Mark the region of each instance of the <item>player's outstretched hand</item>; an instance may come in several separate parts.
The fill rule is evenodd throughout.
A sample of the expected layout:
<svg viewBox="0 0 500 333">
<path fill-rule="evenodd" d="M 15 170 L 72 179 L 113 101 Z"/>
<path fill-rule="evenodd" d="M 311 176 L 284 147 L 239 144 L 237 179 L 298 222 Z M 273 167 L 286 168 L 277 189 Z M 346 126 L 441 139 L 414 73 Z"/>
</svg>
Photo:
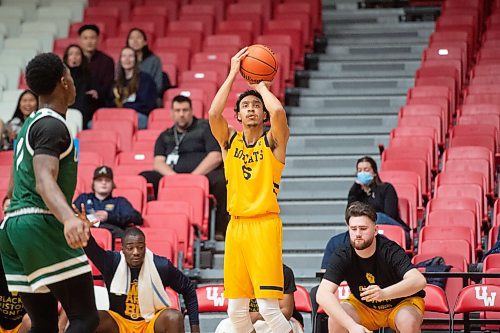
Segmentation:
<svg viewBox="0 0 500 333">
<path fill-rule="evenodd" d="M 386 300 L 385 299 L 384 290 L 382 289 L 377 285 L 371 285 L 366 288 L 363 291 L 360 295 L 363 301 L 369 302 Z"/>
<path fill-rule="evenodd" d="M 272 81 L 261 81 L 257 83 L 252 83 L 248 82 L 249 86 L 253 89 L 257 91 L 259 90 L 257 89 L 264 87 L 264 86 L 269 90 L 272 84 Z"/>
<path fill-rule="evenodd" d="M 64 226 L 64 235 L 69 246 L 74 249 L 84 247 L 86 246 L 90 235 L 90 225 L 82 220 L 76 216 L 72 216 L 69 220 L 65 221 Z"/>
<path fill-rule="evenodd" d="M 240 68 L 241 61 L 248 53 L 248 47 L 245 47 L 243 48 L 231 58 L 231 65 L 230 72 L 234 74 L 236 74 L 239 72 Z"/>
</svg>

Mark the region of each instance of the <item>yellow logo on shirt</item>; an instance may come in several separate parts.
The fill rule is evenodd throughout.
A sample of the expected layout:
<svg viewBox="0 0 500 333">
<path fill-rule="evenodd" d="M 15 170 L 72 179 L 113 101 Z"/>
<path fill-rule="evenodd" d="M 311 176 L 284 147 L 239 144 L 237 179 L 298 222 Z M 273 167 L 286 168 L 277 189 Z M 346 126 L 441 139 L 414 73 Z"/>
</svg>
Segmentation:
<svg viewBox="0 0 500 333">
<path fill-rule="evenodd" d="M 371 284 L 375 284 L 375 277 L 370 273 L 366 273 L 366 277 L 367 281 Z"/>
</svg>

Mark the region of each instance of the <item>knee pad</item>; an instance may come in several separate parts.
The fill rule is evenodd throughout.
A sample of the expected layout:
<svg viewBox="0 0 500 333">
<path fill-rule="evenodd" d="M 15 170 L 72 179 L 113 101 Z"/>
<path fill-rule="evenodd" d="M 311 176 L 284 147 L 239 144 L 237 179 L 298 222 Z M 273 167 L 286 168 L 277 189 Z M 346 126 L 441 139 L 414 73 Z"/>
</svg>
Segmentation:
<svg viewBox="0 0 500 333">
<path fill-rule="evenodd" d="M 227 312 L 235 332 L 249 333 L 254 330 L 249 313 L 249 298 L 240 298 L 238 299 L 228 299 L 228 308 Z"/>
<path fill-rule="evenodd" d="M 259 307 L 259 311 L 262 316 L 270 327 L 273 333 L 289 333 L 292 329 L 291 325 L 286 319 L 280 310 L 279 303 L 278 299 L 264 298 L 266 299 L 258 298 L 257 301 Z"/>
</svg>

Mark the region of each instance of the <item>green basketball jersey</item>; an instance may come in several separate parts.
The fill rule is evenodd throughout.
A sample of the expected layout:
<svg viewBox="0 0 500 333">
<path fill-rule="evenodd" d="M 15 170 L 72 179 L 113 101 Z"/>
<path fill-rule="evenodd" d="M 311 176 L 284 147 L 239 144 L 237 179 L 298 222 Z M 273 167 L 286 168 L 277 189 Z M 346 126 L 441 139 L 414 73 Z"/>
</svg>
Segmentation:
<svg viewBox="0 0 500 333">
<path fill-rule="evenodd" d="M 36 122 L 45 117 L 54 117 L 62 122 L 67 129 L 65 120 L 61 115 L 50 109 L 44 108 L 32 113 L 25 122 L 18 135 L 13 164 L 14 185 L 13 196 L 7 212 L 11 212 L 22 208 L 35 207 L 47 210 L 48 208 L 36 190 L 36 182 L 33 164 L 33 158 L 34 150 L 30 145 L 28 140 L 31 127 Z M 59 170 L 57 182 L 65 196 L 68 204 L 71 204 L 77 180 L 77 157 L 75 148 L 71 139 L 68 149 L 59 156 Z"/>
</svg>

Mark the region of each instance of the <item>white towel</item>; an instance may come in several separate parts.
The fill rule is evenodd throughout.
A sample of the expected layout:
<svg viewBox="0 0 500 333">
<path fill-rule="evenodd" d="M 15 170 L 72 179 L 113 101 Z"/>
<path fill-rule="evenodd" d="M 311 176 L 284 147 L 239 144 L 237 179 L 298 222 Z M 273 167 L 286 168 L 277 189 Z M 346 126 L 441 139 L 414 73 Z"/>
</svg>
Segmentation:
<svg viewBox="0 0 500 333">
<path fill-rule="evenodd" d="M 157 311 L 170 306 L 171 302 L 164 288 L 160 277 L 153 260 L 153 253 L 147 248 L 143 264 L 139 273 L 138 282 L 138 298 L 141 315 L 147 323 L 152 319 Z M 131 277 L 131 273 L 124 256 L 123 252 L 120 252 L 121 258 L 110 287 L 110 292 L 119 295 L 127 295 L 130 287 Z"/>
</svg>

